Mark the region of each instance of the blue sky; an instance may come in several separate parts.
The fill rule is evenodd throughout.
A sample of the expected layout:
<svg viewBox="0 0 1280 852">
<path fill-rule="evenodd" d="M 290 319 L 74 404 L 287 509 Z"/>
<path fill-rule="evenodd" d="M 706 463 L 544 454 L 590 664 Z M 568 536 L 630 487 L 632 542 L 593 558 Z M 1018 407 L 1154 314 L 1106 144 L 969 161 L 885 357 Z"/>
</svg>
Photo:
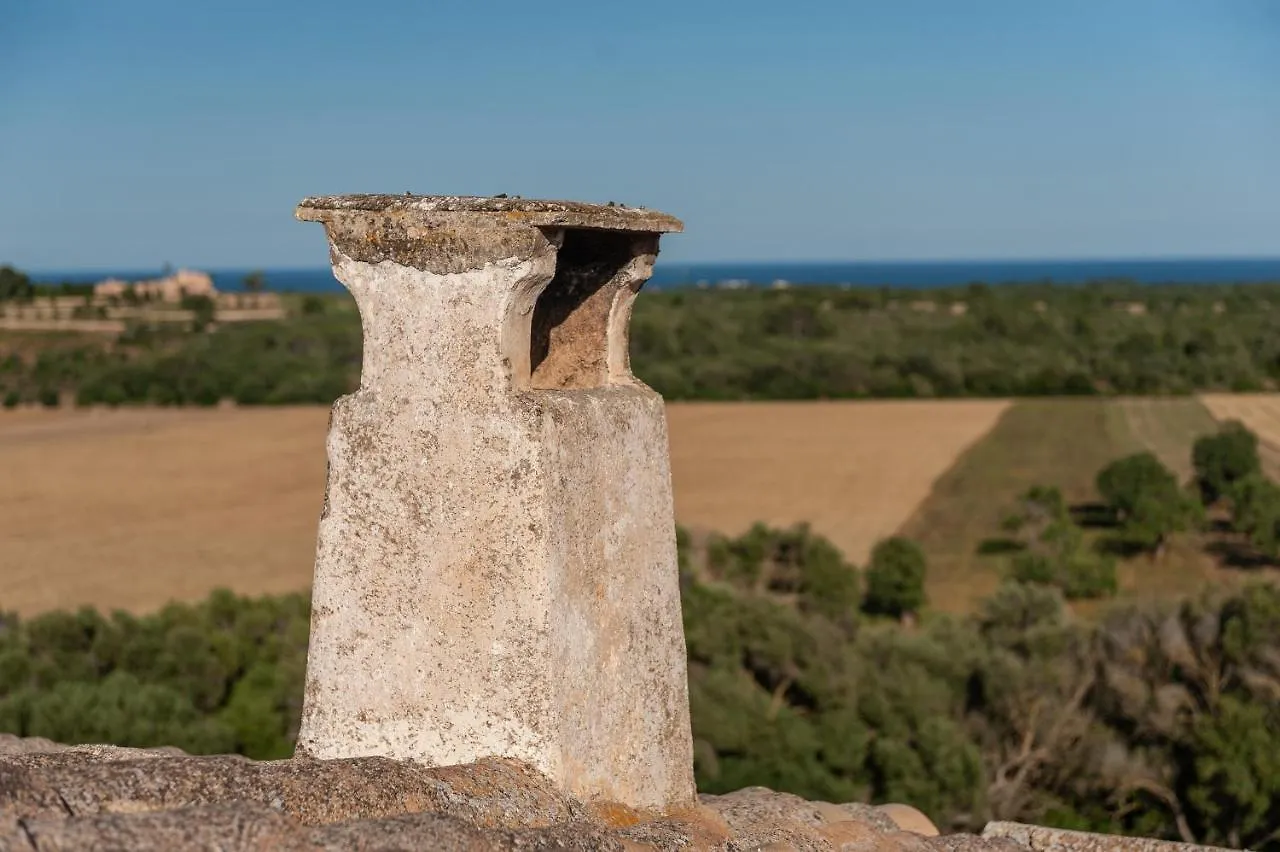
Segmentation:
<svg viewBox="0 0 1280 852">
<path fill-rule="evenodd" d="M 327 260 L 320 227 L 292 221 L 292 208 L 303 195 L 342 192 L 500 193 L 644 204 L 682 216 L 688 233 L 664 241 L 664 257 L 682 260 L 833 260 L 1238 255 L 1280 255 L 1280 3 L 1269 0 L 1100 0 L 1060 3 L 1025 0 L 897 0 L 682 2 L 388 2 L 3 0 L 0 60 L 0 260 L 33 269 L 153 268 L 164 262 L 211 267 L 322 266 Z"/>
</svg>

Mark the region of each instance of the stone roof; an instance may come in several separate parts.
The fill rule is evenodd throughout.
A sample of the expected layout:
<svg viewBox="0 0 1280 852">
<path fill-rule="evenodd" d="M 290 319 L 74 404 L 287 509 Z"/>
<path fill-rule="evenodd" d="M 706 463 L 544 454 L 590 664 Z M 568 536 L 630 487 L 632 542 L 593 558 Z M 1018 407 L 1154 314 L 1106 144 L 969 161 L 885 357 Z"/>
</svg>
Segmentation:
<svg viewBox="0 0 1280 852">
<path fill-rule="evenodd" d="M 992 824 L 985 838 L 972 835 L 927 836 L 899 829 L 904 809 L 809 801 L 756 787 L 721 796 L 702 795 L 697 805 L 667 814 L 644 813 L 613 803 L 585 803 L 557 791 L 549 781 L 520 762 L 497 759 L 440 769 L 375 757 L 333 760 L 293 759 L 262 763 L 235 756 L 189 756 L 175 749 L 135 749 L 106 746 L 64 746 L 44 740 L 0 735 L 0 851 L 49 852 L 56 850 L 280 850 L 287 852 L 454 850 L 852 850 L 859 852 L 1020 852 L 1052 850 L 1164 852 L 1178 844 L 1077 834 L 1014 824 Z"/>
<path fill-rule="evenodd" d="M 704 799 L 699 807 L 666 816 L 646 815 L 619 805 L 588 805 L 556 791 L 546 779 L 517 761 L 491 760 L 460 767 L 434 768 L 382 758 L 257 762 L 234 756 L 190 757 L 174 750 L 146 750 L 99 746 L 67 747 L 41 740 L 0 737 L 0 849 L 47 850 L 95 848 L 166 849 L 398 850 L 403 849 L 732 849 L 782 842 L 787 849 L 834 849 L 855 838 L 868 849 L 956 848 L 954 841 L 933 841 L 899 832 L 892 820 L 866 805 L 819 805 L 761 789 Z M 995 849 L 1008 842 L 971 841 Z"/>
</svg>

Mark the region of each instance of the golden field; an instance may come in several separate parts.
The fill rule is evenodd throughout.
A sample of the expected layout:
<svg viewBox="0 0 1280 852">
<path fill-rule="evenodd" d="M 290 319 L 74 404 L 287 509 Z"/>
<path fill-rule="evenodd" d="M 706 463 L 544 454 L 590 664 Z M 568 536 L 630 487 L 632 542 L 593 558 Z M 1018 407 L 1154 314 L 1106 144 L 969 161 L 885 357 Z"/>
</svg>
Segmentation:
<svg viewBox="0 0 1280 852">
<path fill-rule="evenodd" d="M 174 599 L 198 599 L 219 586 L 246 593 L 292 592 L 309 584 L 317 521 L 323 500 L 327 408 L 220 410 L 144 410 L 8 413 L 0 418 L 0 609 L 27 613 L 87 604 L 106 609 L 150 610 Z"/>
<path fill-rule="evenodd" d="M 304 588 L 310 581 L 316 526 L 324 492 L 327 408 L 71 411 L 4 413 L 0 423 L 0 608 L 26 613 L 84 605 L 146 611 L 173 599 L 198 599 L 218 586 L 244 593 L 274 593 Z M 927 495 L 933 481 L 992 426 L 1009 404 L 1001 401 L 913 402 L 674 404 L 668 407 L 678 521 L 693 528 L 737 533 L 757 520 L 778 524 L 808 521 L 860 563 L 875 540 L 893 533 Z"/>
<path fill-rule="evenodd" d="M 1092 500 L 1093 476 L 1108 460 L 1149 448 L 1184 479 L 1190 477 L 1190 444 L 1225 419 L 1240 419 L 1259 433 L 1269 474 L 1280 475 L 1280 395 L 1218 395 L 1193 398 L 746 403 L 676 403 L 668 406 L 677 521 L 693 530 L 738 534 L 758 520 L 778 527 L 805 521 L 861 566 L 877 540 L 899 532 L 921 542 L 929 558 L 929 595 L 933 608 L 966 611 L 995 588 L 1004 570 L 1001 558 L 983 555 L 982 542 L 1000 534 L 1000 522 L 1017 496 L 1033 484 L 1057 484 L 1072 501 Z M 324 490 L 326 407 L 0 412 L 0 609 L 27 613 L 86 605 L 146 612 L 174 599 L 197 600 L 219 586 L 247 594 L 298 591 L 310 583 L 316 528 Z M 1122 594 L 1186 594 L 1205 583 L 1239 580 L 1193 536 L 1156 570 L 1138 560 L 1121 565 Z"/>
<path fill-rule="evenodd" d="M 928 495 L 935 480 L 951 467 L 958 457 L 991 429 L 1011 403 L 1000 400 L 949 401 L 787 402 L 753 403 L 688 403 L 669 406 L 672 475 L 678 522 L 691 528 L 738 534 L 758 520 L 778 527 L 805 521 L 836 544 L 854 563 L 862 565 L 875 542 L 896 532 Z"/>
</svg>

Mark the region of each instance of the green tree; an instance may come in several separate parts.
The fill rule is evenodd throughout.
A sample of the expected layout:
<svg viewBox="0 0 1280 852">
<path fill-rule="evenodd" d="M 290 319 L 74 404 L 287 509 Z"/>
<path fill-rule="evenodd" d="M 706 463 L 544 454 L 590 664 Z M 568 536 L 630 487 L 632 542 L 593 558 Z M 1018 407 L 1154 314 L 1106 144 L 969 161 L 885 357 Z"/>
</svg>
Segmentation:
<svg viewBox="0 0 1280 852">
<path fill-rule="evenodd" d="M 203 331 L 213 322 L 216 314 L 216 305 L 213 299 L 206 295 L 184 295 L 181 301 L 181 307 L 193 313 L 193 330 L 198 332 Z"/>
<path fill-rule="evenodd" d="M 1236 482 L 1261 471 L 1257 436 L 1239 421 L 1229 421 L 1215 434 L 1202 436 L 1194 442 L 1192 454 L 1196 480 L 1206 504 L 1212 504 L 1228 494 Z"/>
<path fill-rule="evenodd" d="M 33 296 L 34 288 L 30 278 L 25 274 L 7 265 L 2 265 L 0 269 L 0 302 L 12 300 L 29 300 Z"/>
<path fill-rule="evenodd" d="M 1232 504 L 1232 526 L 1234 530 L 1245 535 L 1247 539 L 1259 552 L 1272 557 L 1280 556 L 1280 487 L 1258 471 L 1236 480 L 1226 493 Z"/>
<path fill-rule="evenodd" d="M 1168 489 L 1162 487 L 1149 489 L 1141 495 L 1122 526 L 1122 533 L 1127 542 L 1158 557 L 1162 555 L 1170 537 L 1175 533 L 1186 531 L 1199 516 L 1199 505 L 1181 489 Z"/>
<path fill-rule="evenodd" d="M 1025 549 L 1011 556 L 1010 577 L 1017 582 L 1058 587 L 1068 600 L 1113 596 L 1118 588 L 1115 559 L 1109 555 L 1097 552 L 1088 546 L 1082 529 L 1067 518 L 1046 525 L 1035 538 L 1025 545 Z"/>
<path fill-rule="evenodd" d="M 180 692 L 165 685 L 141 682 L 131 674 L 117 671 L 98 681 L 65 681 L 41 691 L 22 691 L 4 700 L 7 707 L 0 709 L 0 717 L 21 718 L 24 734 L 70 743 L 89 742 L 142 747 L 170 745 L 200 754 L 232 751 L 236 744 L 232 731 L 216 720 L 205 716 Z"/>
<path fill-rule="evenodd" d="M 873 549 L 866 573 L 866 587 L 864 607 L 870 613 L 898 617 L 917 612 L 926 602 L 925 586 L 926 558 L 919 545 L 908 539 L 896 536 L 881 541 Z"/>
<path fill-rule="evenodd" d="M 860 603 L 860 597 L 857 571 L 829 541 L 815 534 L 804 523 L 785 529 L 775 529 L 757 522 L 747 533 L 735 539 L 713 536 L 707 546 L 706 561 L 710 576 L 756 592 L 793 597 L 802 609 L 818 613 L 836 623 L 849 628 Z"/>
<path fill-rule="evenodd" d="M 1280 713 L 1273 702 L 1250 701 L 1228 694 L 1211 713 L 1199 715 L 1193 728 L 1191 742 L 1194 764 L 1188 795 L 1196 820 L 1205 826 L 1203 842 L 1227 845 L 1234 848 L 1258 848 L 1263 844 L 1275 844 L 1280 823 Z"/>
<path fill-rule="evenodd" d="M 245 275 L 242 282 L 245 290 L 250 293 L 258 293 L 263 292 L 266 288 L 266 282 L 264 273 L 256 270 Z"/>
<path fill-rule="evenodd" d="M 1116 460 L 1101 470 L 1096 479 L 1097 490 L 1120 523 L 1122 540 L 1142 550 L 1162 555 L 1169 537 L 1176 532 L 1185 530 L 1196 517 L 1197 506 L 1179 486 L 1176 476 L 1152 452 L 1142 452 Z"/>
<path fill-rule="evenodd" d="M 1153 491 L 1177 490 L 1178 484 L 1175 475 L 1151 452 L 1141 452 L 1118 459 L 1102 469 L 1096 477 L 1096 489 L 1105 502 L 1115 513 L 1118 520 L 1123 521 L 1135 508 L 1139 500 Z"/>
<path fill-rule="evenodd" d="M 935 614 L 910 632 L 886 621 L 848 632 L 802 601 L 798 535 L 774 532 L 735 539 L 744 554 L 762 554 L 754 571 L 731 580 L 691 557 L 692 538 L 681 534 L 682 594 L 697 780 L 702 792 L 723 792 L 757 784 L 826 801 L 911 800 L 945 829 L 979 829 L 988 820 L 999 819 L 1280 852 L 1280 587 L 1265 582 L 1211 590 L 1189 600 L 1127 604 L 1086 620 L 1073 617 L 1057 587 L 1006 582 L 969 617 Z M 259 758 L 285 757 L 293 749 L 303 693 L 309 606 L 305 596 L 249 599 L 219 591 L 198 605 L 173 605 L 143 616 L 58 611 L 27 620 L 0 612 L 0 730 L 23 735 L 145 746 L 176 745 L 197 753 L 235 751 Z"/>
</svg>

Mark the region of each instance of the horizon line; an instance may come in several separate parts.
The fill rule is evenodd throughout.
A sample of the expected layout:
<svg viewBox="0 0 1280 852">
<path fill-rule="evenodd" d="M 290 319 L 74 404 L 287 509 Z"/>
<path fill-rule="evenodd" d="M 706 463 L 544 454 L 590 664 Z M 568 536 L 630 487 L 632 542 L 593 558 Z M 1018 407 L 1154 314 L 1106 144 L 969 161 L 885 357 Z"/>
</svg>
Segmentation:
<svg viewBox="0 0 1280 852">
<path fill-rule="evenodd" d="M 668 267 L 793 265 L 798 266 L 996 264 L 1054 263 L 1073 264 L 1101 263 L 1256 262 L 1280 262 L 1279 254 L 1237 254 L 1048 256 L 980 257 L 881 258 L 863 259 L 789 259 L 703 260 L 675 261 L 658 258 L 656 263 Z M 8 266 L 31 275 L 56 274 L 80 274 L 164 270 L 165 264 L 154 265 L 74 266 L 58 268 L 27 268 L 7 262 L 0 262 L 0 266 Z M 213 272 L 272 271 L 312 271 L 329 268 L 327 264 L 309 265 L 239 265 L 233 266 L 186 264 L 169 264 L 173 270 L 189 269 Z"/>
</svg>

